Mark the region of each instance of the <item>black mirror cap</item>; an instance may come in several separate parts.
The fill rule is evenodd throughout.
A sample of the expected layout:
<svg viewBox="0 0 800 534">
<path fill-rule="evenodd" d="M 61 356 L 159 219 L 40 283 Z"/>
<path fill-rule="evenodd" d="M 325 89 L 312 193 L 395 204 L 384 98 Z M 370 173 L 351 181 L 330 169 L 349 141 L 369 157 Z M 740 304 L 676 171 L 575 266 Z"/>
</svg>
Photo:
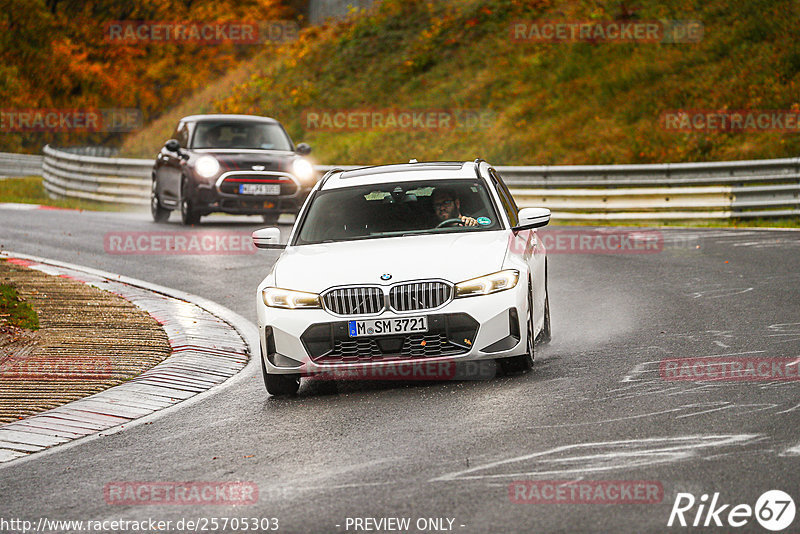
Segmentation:
<svg viewBox="0 0 800 534">
<path fill-rule="evenodd" d="M 176 139 L 170 139 L 164 145 L 167 150 L 173 152 L 177 152 L 181 149 L 180 144 Z"/>
<path fill-rule="evenodd" d="M 301 143 L 296 146 L 296 152 L 301 155 L 306 155 L 310 154 L 312 150 L 311 146 L 305 143 Z"/>
<path fill-rule="evenodd" d="M 513 227 L 512 230 L 515 234 L 516 233 L 526 230 L 530 230 L 540 228 L 549 225 L 549 220 L 543 221 L 532 224 L 529 224 Z"/>
</svg>

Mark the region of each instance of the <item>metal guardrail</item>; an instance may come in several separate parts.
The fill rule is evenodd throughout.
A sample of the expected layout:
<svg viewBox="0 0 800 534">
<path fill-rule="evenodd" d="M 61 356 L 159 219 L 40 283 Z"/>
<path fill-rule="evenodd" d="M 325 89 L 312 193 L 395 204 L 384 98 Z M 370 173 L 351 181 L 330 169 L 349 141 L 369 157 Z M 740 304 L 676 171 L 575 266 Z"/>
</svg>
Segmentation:
<svg viewBox="0 0 800 534">
<path fill-rule="evenodd" d="M 117 156 L 119 152 L 118 148 L 99 146 L 85 146 L 83 147 L 67 147 L 59 148 L 56 150 L 73 154 L 87 156 L 94 156 L 106 158 L 112 158 Z"/>
<path fill-rule="evenodd" d="M 150 181 L 154 160 L 111 158 L 75 154 L 45 146 L 42 173 L 44 186 L 50 196 L 55 198 L 72 197 L 104 202 L 140 205 L 149 204 Z"/>
<path fill-rule="evenodd" d="M 41 175 L 41 171 L 43 162 L 43 156 L 11 153 L 0 153 L 0 176 L 9 177 L 36 176 Z"/>
<path fill-rule="evenodd" d="M 783 217 L 800 215 L 800 158 L 722 162 L 638 165 L 497 167 L 520 206 L 545 206 L 552 210 L 554 219 L 603 220 L 682 219 L 705 219 L 741 217 Z M 42 171 L 46 190 L 53 196 L 84 198 L 98 201 L 146 205 L 148 201 L 153 160 L 97 157 L 69 153 L 46 146 Z M 359 166 L 317 166 L 318 171 L 325 172 L 333 168 L 351 169 Z"/>
</svg>

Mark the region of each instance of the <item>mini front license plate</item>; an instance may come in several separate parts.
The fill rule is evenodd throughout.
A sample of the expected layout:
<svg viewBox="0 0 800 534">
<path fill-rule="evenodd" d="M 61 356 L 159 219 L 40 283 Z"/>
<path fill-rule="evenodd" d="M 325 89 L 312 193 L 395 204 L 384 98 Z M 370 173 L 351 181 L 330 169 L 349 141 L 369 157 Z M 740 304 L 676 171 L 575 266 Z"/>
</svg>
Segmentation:
<svg viewBox="0 0 800 534">
<path fill-rule="evenodd" d="M 427 317 L 410 317 L 405 318 L 381 319 L 353 321 L 348 321 L 349 335 L 351 337 L 389 335 L 428 332 Z"/>
<path fill-rule="evenodd" d="M 239 191 L 240 194 L 253 195 L 280 195 L 280 184 L 240 184 Z"/>
</svg>

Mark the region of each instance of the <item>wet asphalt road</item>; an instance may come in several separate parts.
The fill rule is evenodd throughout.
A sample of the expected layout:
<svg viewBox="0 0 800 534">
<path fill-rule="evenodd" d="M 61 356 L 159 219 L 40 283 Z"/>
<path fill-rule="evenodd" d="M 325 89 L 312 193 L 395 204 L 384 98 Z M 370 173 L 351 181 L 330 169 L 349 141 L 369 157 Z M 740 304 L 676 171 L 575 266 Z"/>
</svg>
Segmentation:
<svg viewBox="0 0 800 534">
<path fill-rule="evenodd" d="M 694 229 L 661 231 L 664 248 L 652 254 L 550 254 L 549 263 L 553 342 L 538 349 L 534 370 L 526 375 L 491 380 L 416 384 L 388 382 L 344 383 L 335 392 L 307 383 L 295 399 L 269 398 L 253 365 L 244 379 L 144 425 L 0 468 L 0 519 L 169 520 L 208 518 L 278 518 L 281 532 L 364 532 L 387 531 L 354 527 L 356 518 L 410 518 L 410 532 L 608 532 L 727 531 L 732 529 L 666 527 L 677 493 L 718 494 L 720 503 L 753 505 L 765 490 L 781 489 L 800 502 L 800 382 L 779 380 L 706 382 L 664 380 L 658 370 L 663 359 L 726 356 L 753 358 L 800 358 L 800 232 Z M 254 289 L 278 256 L 274 251 L 240 255 L 169 256 L 108 254 L 103 250 L 106 232 L 182 230 L 179 224 L 154 225 L 146 214 L 0 210 L 0 247 L 113 272 L 197 294 L 219 303 L 254 322 Z M 104 498 L 104 486 L 119 481 L 234 481 L 252 481 L 259 489 L 258 503 L 244 506 L 109 505 Z M 661 502 L 650 504 L 536 504 L 511 502 L 508 485 L 519 480 L 547 481 L 594 480 L 652 481 L 664 489 Z M 257 218 L 215 217 L 202 229 L 249 232 L 261 226 Z M 767 532 L 751 517 L 741 532 Z M 799 516 L 785 532 L 800 532 Z M 685 517 L 693 521 L 697 505 Z"/>
</svg>

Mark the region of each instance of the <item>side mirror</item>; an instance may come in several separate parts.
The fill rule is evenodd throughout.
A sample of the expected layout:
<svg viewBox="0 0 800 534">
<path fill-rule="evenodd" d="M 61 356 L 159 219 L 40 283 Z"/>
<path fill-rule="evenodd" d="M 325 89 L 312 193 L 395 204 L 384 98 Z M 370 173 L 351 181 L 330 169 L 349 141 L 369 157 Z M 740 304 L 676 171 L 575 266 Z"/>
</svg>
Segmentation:
<svg viewBox="0 0 800 534">
<path fill-rule="evenodd" d="M 280 244 L 281 235 L 280 234 L 280 229 L 276 227 L 269 227 L 257 230 L 252 233 L 253 242 L 256 247 L 262 249 L 281 249 L 285 248 L 285 245 Z"/>
<path fill-rule="evenodd" d="M 164 145 L 167 150 L 171 152 L 179 152 L 180 148 L 180 142 L 175 139 L 170 139 Z"/>
<path fill-rule="evenodd" d="M 312 150 L 311 146 L 305 143 L 301 143 L 296 146 L 296 152 L 301 155 L 306 155 L 310 154 Z"/>
<path fill-rule="evenodd" d="M 523 208 L 518 212 L 519 222 L 517 226 L 513 228 L 514 231 L 518 231 L 537 228 L 545 226 L 550 222 L 551 214 L 550 210 L 546 208 Z"/>
</svg>

